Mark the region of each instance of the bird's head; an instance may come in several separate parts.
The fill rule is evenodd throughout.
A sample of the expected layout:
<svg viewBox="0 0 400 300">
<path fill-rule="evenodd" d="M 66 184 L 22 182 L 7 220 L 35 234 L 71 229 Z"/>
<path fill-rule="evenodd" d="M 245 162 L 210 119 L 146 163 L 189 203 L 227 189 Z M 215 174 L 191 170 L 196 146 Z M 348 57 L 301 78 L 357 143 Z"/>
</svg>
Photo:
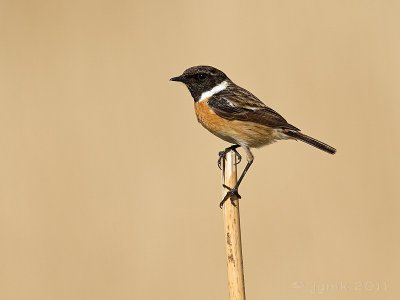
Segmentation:
<svg viewBox="0 0 400 300">
<path fill-rule="evenodd" d="M 196 102 L 200 100 L 204 97 L 208 95 L 207 92 L 212 95 L 212 91 L 220 91 L 226 88 L 230 81 L 228 77 L 221 71 L 213 67 L 209 66 L 197 66 L 186 69 L 181 76 L 174 77 L 169 80 L 181 82 L 185 84 L 189 90 L 193 98 Z"/>
</svg>

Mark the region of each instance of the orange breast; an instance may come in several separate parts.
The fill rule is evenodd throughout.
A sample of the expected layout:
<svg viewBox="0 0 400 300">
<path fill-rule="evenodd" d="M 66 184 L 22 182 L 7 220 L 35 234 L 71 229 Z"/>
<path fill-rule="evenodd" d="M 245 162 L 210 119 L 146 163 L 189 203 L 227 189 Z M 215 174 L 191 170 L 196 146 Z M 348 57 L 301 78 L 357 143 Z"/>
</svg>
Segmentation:
<svg viewBox="0 0 400 300">
<path fill-rule="evenodd" d="M 243 144 L 252 147 L 258 147 L 269 144 L 280 138 L 279 137 L 279 133 L 274 129 L 266 126 L 251 122 L 232 120 L 227 120 L 218 116 L 207 104 L 208 99 L 195 103 L 195 110 L 198 121 L 208 130 L 215 135 L 230 143 L 237 144 Z"/>
</svg>

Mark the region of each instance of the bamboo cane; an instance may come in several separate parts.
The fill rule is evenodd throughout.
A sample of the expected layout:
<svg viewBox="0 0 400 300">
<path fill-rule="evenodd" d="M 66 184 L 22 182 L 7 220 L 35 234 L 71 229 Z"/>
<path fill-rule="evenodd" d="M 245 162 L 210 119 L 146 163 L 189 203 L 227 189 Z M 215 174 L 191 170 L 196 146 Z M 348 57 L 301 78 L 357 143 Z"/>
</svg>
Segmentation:
<svg viewBox="0 0 400 300">
<path fill-rule="evenodd" d="M 232 300 L 245 300 L 245 291 L 244 278 L 242 253 L 241 236 L 240 223 L 239 202 L 236 198 L 235 202 L 236 206 L 232 205 L 229 198 L 225 203 L 223 207 L 226 252 L 228 275 L 229 299 Z M 226 154 L 226 158 L 222 165 L 222 182 L 227 186 L 232 187 L 236 184 L 237 180 L 236 154 L 232 151 L 230 151 Z M 227 189 L 223 188 L 222 193 L 224 197 L 226 195 Z"/>
</svg>

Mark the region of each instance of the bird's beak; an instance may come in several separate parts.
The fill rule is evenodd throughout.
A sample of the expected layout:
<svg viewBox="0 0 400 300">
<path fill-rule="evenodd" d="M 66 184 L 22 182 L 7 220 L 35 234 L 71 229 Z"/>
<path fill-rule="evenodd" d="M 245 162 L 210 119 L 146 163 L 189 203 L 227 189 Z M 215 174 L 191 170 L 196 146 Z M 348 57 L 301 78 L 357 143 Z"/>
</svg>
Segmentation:
<svg viewBox="0 0 400 300">
<path fill-rule="evenodd" d="M 179 75 L 181 76 L 174 77 L 169 80 L 171 81 L 184 82 L 185 79 L 183 75 Z"/>
</svg>

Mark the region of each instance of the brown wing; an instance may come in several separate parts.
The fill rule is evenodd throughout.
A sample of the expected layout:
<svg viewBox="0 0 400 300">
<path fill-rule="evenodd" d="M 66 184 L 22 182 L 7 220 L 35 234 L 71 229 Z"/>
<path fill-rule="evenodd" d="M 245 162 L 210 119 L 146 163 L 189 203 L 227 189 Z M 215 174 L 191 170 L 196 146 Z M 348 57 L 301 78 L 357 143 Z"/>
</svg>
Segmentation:
<svg viewBox="0 0 400 300">
<path fill-rule="evenodd" d="M 236 120 L 253 122 L 274 128 L 284 128 L 292 130 L 299 131 L 299 129 L 289 123 L 277 112 L 267 106 L 255 96 L 248 91 L 235 85 L 232 84 L 224 90 L 212 96 L 208 103 L 208 104 L 217 115 L 228 120 Z"/>
</svg>

